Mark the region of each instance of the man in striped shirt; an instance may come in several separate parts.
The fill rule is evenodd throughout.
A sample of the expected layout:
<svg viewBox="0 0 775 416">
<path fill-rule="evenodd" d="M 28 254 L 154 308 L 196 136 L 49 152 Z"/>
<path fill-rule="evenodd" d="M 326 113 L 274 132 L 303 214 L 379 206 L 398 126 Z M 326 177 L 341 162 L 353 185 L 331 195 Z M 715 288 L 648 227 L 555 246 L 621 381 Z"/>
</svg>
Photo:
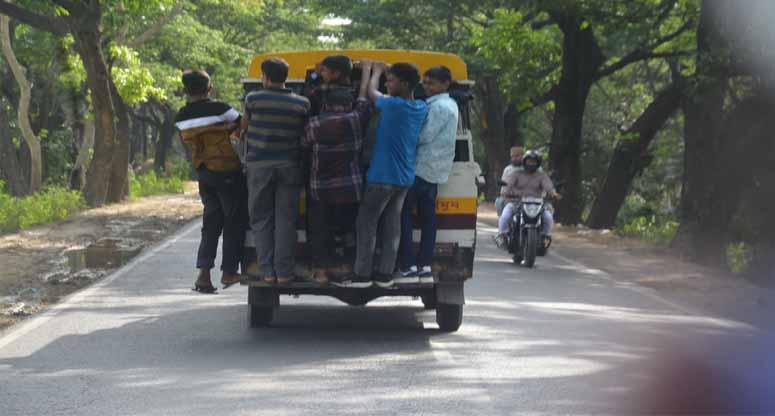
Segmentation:
<svg viewBox="0 0 775 416">
<path fill-rule="evenodd" d="M 269 58 L 261 64 L 263 89 L 249 94 L 245 97 L 245 113 L 242 124 L 247 142 L 246 160 L 248 181 L 250 222 L 254 237 L 260 271 L 265 283 L 287 284 L 293 281 L 297 238 L 296 229 L 300 193 L 304 183 L 301 165 L 301 142 L 310 113 L 310 104 L 307 98 L 297 95 L 285 87 L 288 71 L 288 63 L 280 58 Z"/>
<path fill-rule="evenodd" d="M 187 103 L 177 114 L 175 122 L 184 143 L 191 149 L 193 165 L 197 172 L 200 197 L 204 206 L 203 222 L 196 266 L 200 271 L 193 290 L 203 293 L 212 293 L 216 291 L 211 282 L 210 269 L 214 266 L 220 234 L 223 234 L 222 253 L 222 283 L 225 288 L 239 282 L 241 276 L 237 273 L 244 244 L 245 231 L 247 227 L 247 189 L 239 158 L 233 149 L 229 137 L 230 132 L 237 128 L 240 116 L 238 112 L 228 104 L 210 99 L 211 85 L 209 75 L 202 70 L 190 70 L 183 73 L 182 80 L 187 96 Z"/>
</svg>

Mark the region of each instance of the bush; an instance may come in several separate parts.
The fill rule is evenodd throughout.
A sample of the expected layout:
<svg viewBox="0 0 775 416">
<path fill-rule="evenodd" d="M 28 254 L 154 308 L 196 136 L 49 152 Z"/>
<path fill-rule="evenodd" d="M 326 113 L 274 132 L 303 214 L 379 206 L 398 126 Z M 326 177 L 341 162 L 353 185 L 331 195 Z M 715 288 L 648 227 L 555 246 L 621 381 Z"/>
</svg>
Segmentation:
<svg viewBox="0 0 775 416">
<path fill-rule="evenodd" d="M 660 245 L 666 245 L 670 243 L 674 237 L 678 229 L 679 223 L 672 219 L 668 219 L 660 218 L 655 215 L 647 216 L 636 217 L 616 229 L 617 233 L 624 236 L 636 238 Z"/>
<path fill-rule="evenodd" d="M 50 186 L 33 195 L 21 198 L 10 197 L 0 186 L 0 233 L 12 232 L 38 225 L 58 221 L 66 218 L 80 210 L 84 207 L 84 203 L 79 192 L 56 186 Z"/>
<path fill-rule="evenodd" d="M 156 195 L 175 193 L 183 193 L 184 189 L 184 180 L 179 177 L 173 176 L 158 176 L 152 171 L 146 174 L 140 175 L 136 175 L 130 171 L 129 177 L 130 197 L 135 198 Z"/>
<path fill-rule="evenodd" d="M 752 251 L 750 246 L 743 242 L 738 243 L 732 243 L 727 246 L 726 251 L 726 257 L 727 265 L 730 271 L 736 274 L 743 274 L 749 271 L 751 260 L 752 262 Z"/>
<path fill-rule="evenodd" d="M 175 157 L 168 163 L 167 168 L 168 176 L 181 179 L 183 181 L 191 180 L 193 177 L 193 170 L 191 162 L 181 157 Z"/>
</svg>

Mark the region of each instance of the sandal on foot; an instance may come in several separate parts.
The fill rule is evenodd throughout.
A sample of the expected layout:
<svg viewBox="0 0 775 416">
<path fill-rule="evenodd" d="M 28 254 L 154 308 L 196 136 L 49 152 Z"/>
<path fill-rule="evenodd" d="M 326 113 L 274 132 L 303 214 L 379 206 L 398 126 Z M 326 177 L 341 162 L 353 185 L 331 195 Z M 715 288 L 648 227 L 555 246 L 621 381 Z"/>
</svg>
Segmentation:
<svg viewBox="0 0 775 416">
<path fill-rule="evenodd" d="M 222 277 L 221 281 L 222 287 L 224 290 L 236 284 L 241 282 L 242 275 L 236 274 L 230 279 L 223 279 Z"/>
<path fill-rule="evenodd" d="M 326 270 L 320 269 L 313 271 L 312 281 L 313 280 L 318 284 L 322 286 L 326 286 L 329 282 L 329 278 L 327 272 L 326 274 Z"/>
<path fill-rule="evenodd" d="M 191 290 L 202 294 L 216 294 L 217 292 L 217 288 L 216 288 L 210 284 L 206 285 L 202 285 L 197 283 L 196 282 L 194 288 Z"/>
<path fill-rule="evenodd" d="M 291 283 L 295 280 L 294 279 L 293 277 L 278 277 L 277 280 L 277 284 L 282 285 L 286 285 Z"/>
</svg>

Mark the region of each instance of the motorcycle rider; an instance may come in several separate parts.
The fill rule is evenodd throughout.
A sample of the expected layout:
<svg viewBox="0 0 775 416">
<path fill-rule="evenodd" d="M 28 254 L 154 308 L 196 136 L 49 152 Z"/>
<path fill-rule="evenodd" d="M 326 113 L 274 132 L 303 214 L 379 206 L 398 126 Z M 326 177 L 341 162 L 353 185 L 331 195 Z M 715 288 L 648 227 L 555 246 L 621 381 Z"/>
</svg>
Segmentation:
<svg viewBox="0 0 775 416">
<path fill-rule="evenodd" d="M 505 205 L 499 220 L 498 234 L 495 238 L 496 245 L 500 248 L 505 247 L 506 238 L 509 228 L 509 223 L 522 197 L 550 198 L 560 200 L 561 196 L 557 193 L 551 180 L 545 172 L 539 169 L 542 162 L 542 156 L 536 151 L 530 149 L 522 158 L 522 169 L 513 170 L 505 180 L 506 189 L 503 195 Z M 554 222 L 551 210 L 547 208 L 543 213 L 543 234 L 546 239 L 551 239 L 550 235 Z"/>
<path fill-rule="evenodd" d="M 522 165 L 522 159 L 524 155 L 524 148 L 519 146 L 513 146 L 510 150 L 510 164 L 505 167 L 501 176 L 501 181 L 504 182 L 511 172 L 516 169 L 521 169 Z M 503 210 L 505 203 L 504 195 L 506 190 L 506 186 L 501 186 L 500 195 L 495 199 L 495 204 L 497 215 L 500 216 Z"/>
</svg>

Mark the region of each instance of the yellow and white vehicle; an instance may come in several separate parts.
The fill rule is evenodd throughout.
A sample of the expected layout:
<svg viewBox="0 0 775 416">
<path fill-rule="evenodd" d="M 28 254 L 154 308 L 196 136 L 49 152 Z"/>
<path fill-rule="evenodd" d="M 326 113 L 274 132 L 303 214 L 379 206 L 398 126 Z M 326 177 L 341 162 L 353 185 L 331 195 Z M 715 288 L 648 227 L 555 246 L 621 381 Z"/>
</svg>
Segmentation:
<svg viewBox="0 0 775 416">
<path fill-rule="evenodd" d="M 388 63 L 409 62 L 417 66 L 421 74 L 434 65 L 443 65 L 451 70 L 454 82 L 449 94 L 458 102 L 460 113 L 453 170 L 448 182 L 439 187 L 436 207 L 438 229 L 433 266 L 435 281 L 434 285 L 421 285 L 386 288 L 373 287 L 366 289 L 339 288 L 331 286 L 320 286 L 311 279 L 311 270 L 307 264 L 305 204 L 302 196 L 298 226 L 298 248 L 296 274 L 303 280 L 287 286 L 268 286 L 254 279 L 245 279 L 242 284 L 249 286 L 249 318 L 251 326 L 267 325 L 271 322 L 275 308 L 279 306 L 279 295 L 326 295 L 335 297 L 351 305 L 363 305 L 380 296 L 420 296 L 428 309 L 436 308 L 437 322 L 442 330 L 451 331 L 457 330 L 461 323 L 464 300 L 464 282 L 472 277 L 476 239 L 478 180 L 481 170 L 474 160 L 470 122 L 470 103 L 472 82 L 468 80 L 466 64 L 457 56 L 443 53 L 396 50 L 330 50 L 277 53 L 258 55 L 253 60 L 243 84 L 246 93 L 261 88 L 261 62 L 270 57 L 281 57 L 289 63 L 289 74 L 286 86 L 301 94 L 308 87 L 317 63 L 321 62 L 327 55 L 341 54 L 349 56 L 354 63 L 353 85 L 359 85 L 359 60 L 383 61 Z M 252 264 L 248 268 L 248 274 L 256 274 L 255 250 L 245 251 L 252 254 Z M 425 93 L 418 87 L 415 97 L 422 99 Z M 414 230 L 414 243 L 419 243 L 419 229 Z M 247 244 L 252 245 L 252 238 L 247 238 Z"/>
</svg>

